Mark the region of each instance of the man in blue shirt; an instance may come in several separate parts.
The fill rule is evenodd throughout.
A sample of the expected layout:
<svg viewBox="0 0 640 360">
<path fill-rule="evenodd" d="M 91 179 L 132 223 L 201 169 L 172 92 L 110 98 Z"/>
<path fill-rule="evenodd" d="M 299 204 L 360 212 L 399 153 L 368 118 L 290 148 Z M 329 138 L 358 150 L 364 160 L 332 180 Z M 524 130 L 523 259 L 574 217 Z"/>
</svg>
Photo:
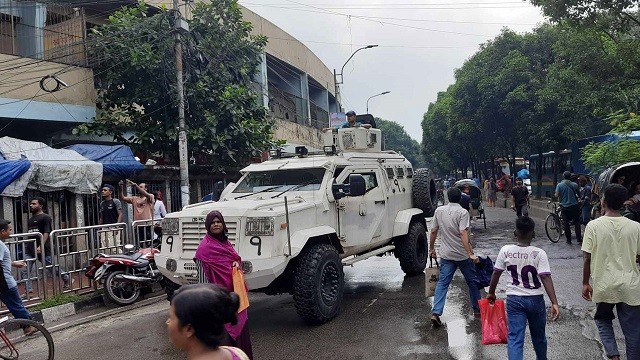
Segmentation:
<svg viewBox="0 0 640 360">
<path fill-rule="evenodd" d="M 10 255 L 9 250 L 3 241 L 10 238 L 13 229 L 9 221 L 0 218 L 0 259 L 2 267 L 0 274 L 0 301 L 5 304 L 11 313 L 15 318 L 27 319 L 31 320 L 31 315 L 25 308 L 17 288 L 17 283 L 13 277 L 11 267 L 21 268 L 26 266 L 25 261 L 12 261 Z M 29 326 L 22 329 L 25 335 L 29 336 L 38 331 L 34 326 Z"/>
<path fill-rule="evenodd" d="M 567 241 L 567 244 L 571 244 L 571 231 L 570 222 L 573 221 L 575 227 L 576 237 L 579 244 L 582 243 L 580 216 L 580 206 L 578 202 L 578 195 L 579 189 L 578 185 L 570 180 L 572 172 L 566 171 L 562 174 L 564 179 L 557 185 L 555 195 L 559 202 L 561 207 L 561 212 L 564 222 L 564 230 Z"/>
<path fill-rule="evenodd" d="M 356 122 L 356 114 L 354 111 L 350 111 L 346 113 L 347 118 L 347 122 L 342 125 L 342 128 L 360 127 L 361 126 L 368 129 L 372 126 L 368 124 L 363 124 L 359 122 Z"/>
</svg>

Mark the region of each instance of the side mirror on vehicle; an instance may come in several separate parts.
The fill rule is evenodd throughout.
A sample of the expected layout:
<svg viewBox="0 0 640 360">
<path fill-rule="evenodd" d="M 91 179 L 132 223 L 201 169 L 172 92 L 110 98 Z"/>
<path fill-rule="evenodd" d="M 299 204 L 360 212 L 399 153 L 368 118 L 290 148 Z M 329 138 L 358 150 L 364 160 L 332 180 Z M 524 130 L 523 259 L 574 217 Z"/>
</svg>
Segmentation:
<svg viewBox="0 0 640 360">
<path fill-rule="evenodd" d="M 335 199 L 338 200 L 346 196 L 361 196 L 365 194 L 366 190 L 366 184 L 363 176 L 359 174 L 351 174 L 349 177 L 349 182 L 346 184 L 332 184 L 332 191 Z"/>
</svg>

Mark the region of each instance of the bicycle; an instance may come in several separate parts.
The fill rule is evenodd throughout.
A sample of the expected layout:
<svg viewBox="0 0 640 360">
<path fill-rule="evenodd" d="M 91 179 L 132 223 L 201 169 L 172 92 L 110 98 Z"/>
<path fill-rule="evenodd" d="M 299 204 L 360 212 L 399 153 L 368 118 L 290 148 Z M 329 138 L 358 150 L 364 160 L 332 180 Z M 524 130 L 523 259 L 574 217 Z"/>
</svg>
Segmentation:
<svg viewBox="0 0 640 360">
<path fill-rule="evenodd" d="M 564 220 L 562 219 L 560 207 L 558 202 L 552 201 L 548 201 L 547 208 L 551 207 L 552 208 L 550 212 L 547 216 L 545 220 L 545 229 L 547 236 L 551 242 L 556 243 L 560 240 L 561 236 L 564 235 Z"/>
<path fill-rule="evenodd" d="M 54 360 L 54 343 L 51 335 L 47 329 L 41 324 L 35 321 L 26 319 L 10 319 L 6 316 L 0 319 L 0 355 L 0 359 L 5 360 Z M 36 328 L 37 332 L 27 336 L 22 329 L 29 326 Z"/>
</svg>

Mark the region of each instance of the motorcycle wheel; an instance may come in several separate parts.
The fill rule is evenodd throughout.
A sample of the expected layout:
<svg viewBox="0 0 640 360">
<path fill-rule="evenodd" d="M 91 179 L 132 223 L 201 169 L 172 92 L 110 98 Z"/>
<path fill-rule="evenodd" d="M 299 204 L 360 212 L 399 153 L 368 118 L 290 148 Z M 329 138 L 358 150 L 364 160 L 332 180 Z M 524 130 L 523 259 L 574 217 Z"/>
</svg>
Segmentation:
<svg viewBox="0 0 640 360">
<path fill-rule="evenodd" d="M 141 292 L 140 288 L 137 284 L 127 281 L 118 281 L 115 277 L 121 274 L 126 274 L 126 272 L 121 270 L 116 270 L 111 272 L 110 272 L 105 281 L 104 288 L 106 294 L 109 300 L 121 306 L 132 304 L 139 298 Z"/>
</svg>

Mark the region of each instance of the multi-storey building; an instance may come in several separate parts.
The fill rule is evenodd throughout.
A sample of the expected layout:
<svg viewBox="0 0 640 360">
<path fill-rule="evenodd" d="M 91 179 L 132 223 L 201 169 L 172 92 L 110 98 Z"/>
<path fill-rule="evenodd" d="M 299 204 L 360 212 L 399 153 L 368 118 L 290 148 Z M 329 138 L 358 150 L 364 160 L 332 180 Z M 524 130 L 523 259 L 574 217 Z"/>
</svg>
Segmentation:
<svg viewBox="0 0 640 360">
<path fill-rule="evenodd" d="M 9 136 L 24 140 L 39 141 L 55 147 L 63 147 L 76 142 L 105 142 L 111 139 L 92 137 L 79 138 L 71 134 L 71 130 L 80 123 L 91 121 L 95 114 L 95 101 L 94 74 L 87 59 L 87 32 L 91 27 L 104 23 L 107 16 L 121 6 L 136 3 L 132 1 L 113 2 L 74 1 L 73 5 L 59 2 L 31 2 L 11 0 L 0 0 L 0 136 Z M 335 86 L 332 71 L 301 42 L 265 19 L 243 7 L 243 17 L 254 25 L 254 33 L 267 36 L 269 40 L 262 57 L 257 85 L 262 94 L 262 101 L 276 123 L 275 138 L 287 142 L 289 150 L 298 145 L 321 148 L 320 128 L 328 126 L 330 113 L 340 108 L 333 93 Z M 77 196 L 64 191 L 44 194 L 29 190 L 22 198 L 3 198 L 0 215 L 17 221 L 17 225 L 28 217 L 27 199 L 31 196 L 45 195 L 51 205 L 49 211 L 54 216 L 56 228 L 95 223 L 97 196 Z M 146 179 L 153 188 L 164 192 L 168 209 L 179 209 L 179 185 L 176 168 L 153 169 L 156 175 Z M 192 201 L 212 191 L 213 178 L 196 178 L 191 183 Z M 154 8 L 172 7 L 171 0 L 153 0 L 147 3 Z"/>
</svg>

